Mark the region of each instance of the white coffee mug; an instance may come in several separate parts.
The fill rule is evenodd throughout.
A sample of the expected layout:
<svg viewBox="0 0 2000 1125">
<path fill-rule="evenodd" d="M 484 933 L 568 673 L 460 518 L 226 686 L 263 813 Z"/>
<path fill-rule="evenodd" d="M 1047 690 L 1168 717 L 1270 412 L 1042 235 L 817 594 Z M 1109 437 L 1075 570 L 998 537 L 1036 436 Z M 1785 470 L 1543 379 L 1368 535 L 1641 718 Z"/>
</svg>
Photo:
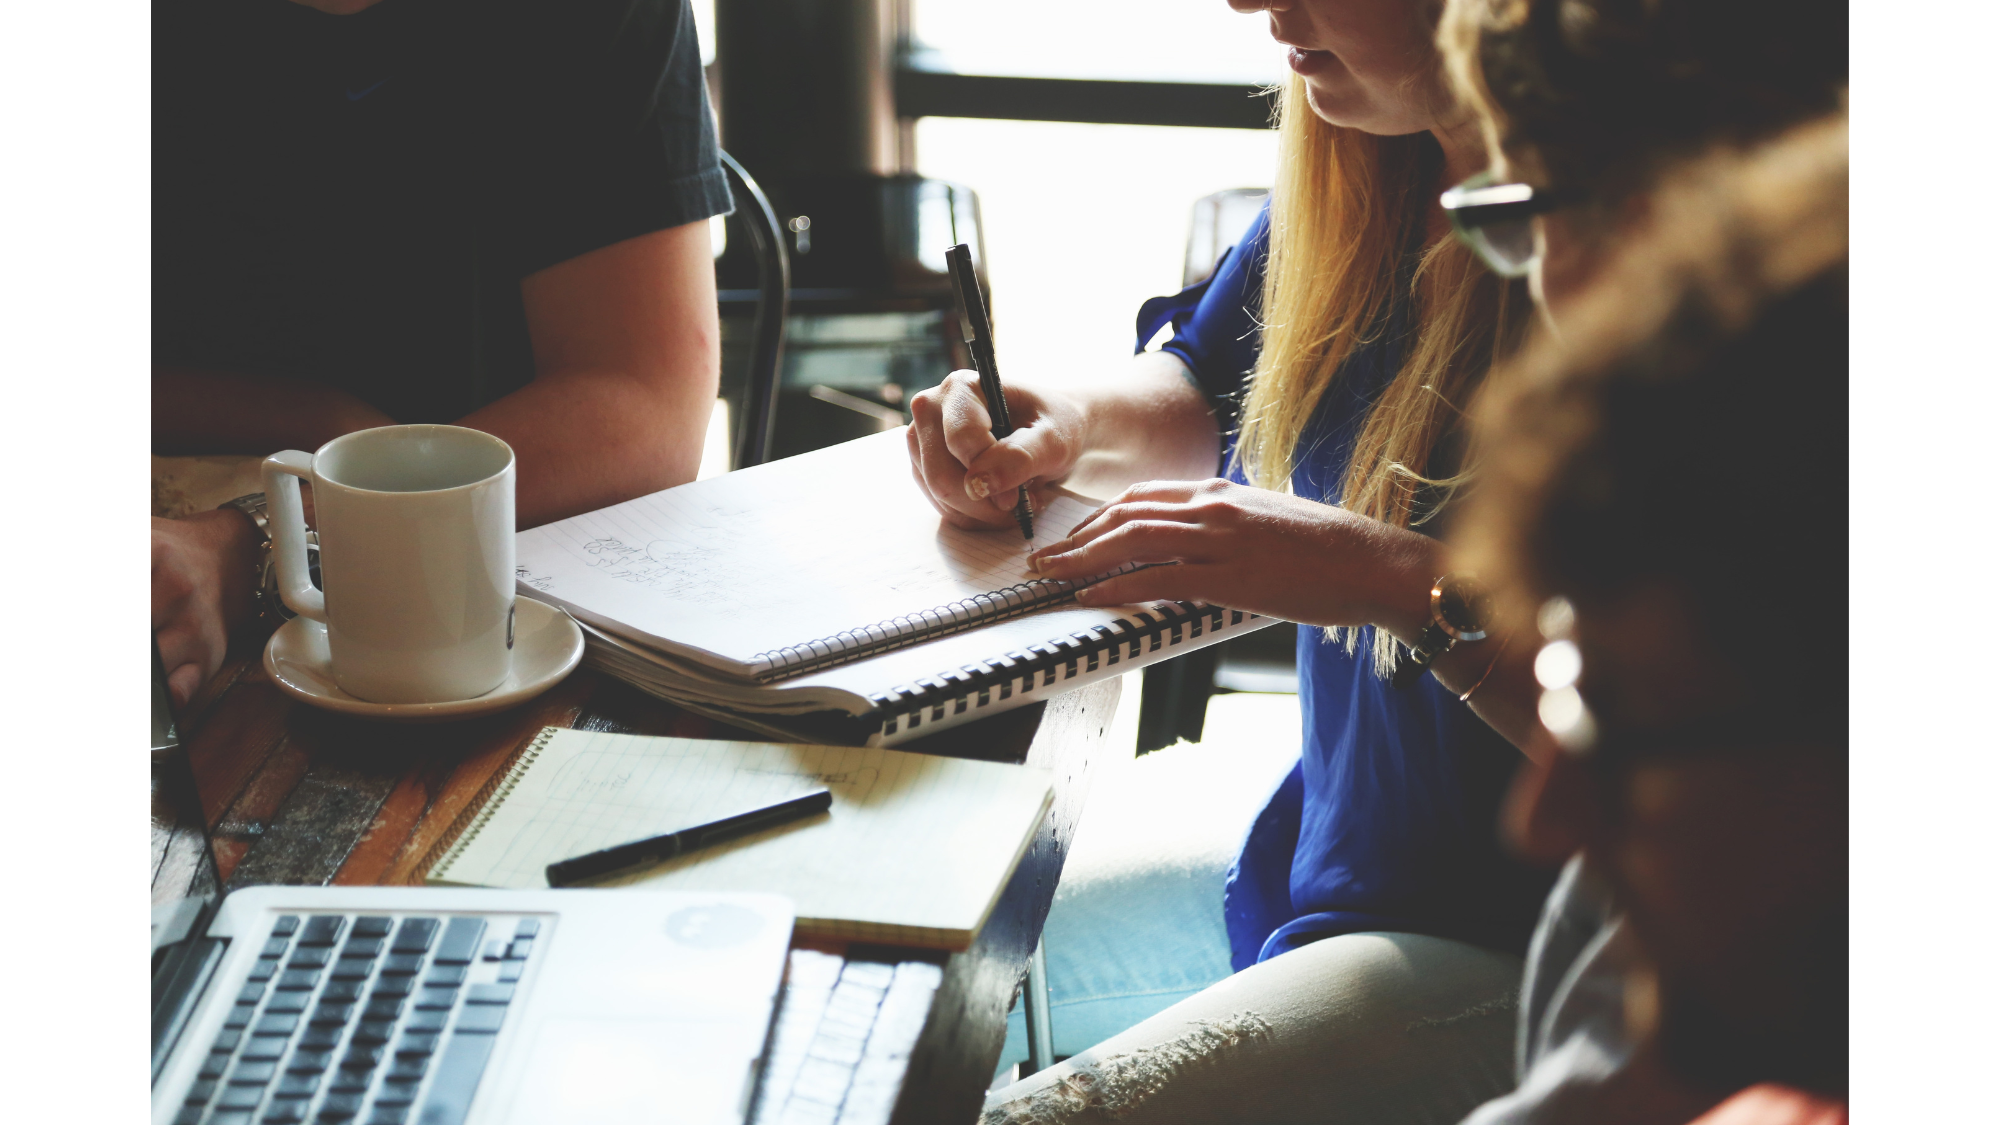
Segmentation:
<svg viewBox="0 0 2000 1125">
<path fill-rule="evenodd" d="M 359 431 L 331 440 L 312 455 L 291 449 L 266 458 L 262 470 L 282 598 L 296 613 L 325 624 L 334 678 L 344 692 L 378 704 L 448 702 L 480 696 L 499 686 L 508 673 L 513 636 L 515 587 L 515 470 L 513 452 L 503 440 L 480 431 L 447 425 L 398 425 Z M 308 571 L 299 478 L 313 482 L 323 591 L 313 586 Z"/>
</svg>

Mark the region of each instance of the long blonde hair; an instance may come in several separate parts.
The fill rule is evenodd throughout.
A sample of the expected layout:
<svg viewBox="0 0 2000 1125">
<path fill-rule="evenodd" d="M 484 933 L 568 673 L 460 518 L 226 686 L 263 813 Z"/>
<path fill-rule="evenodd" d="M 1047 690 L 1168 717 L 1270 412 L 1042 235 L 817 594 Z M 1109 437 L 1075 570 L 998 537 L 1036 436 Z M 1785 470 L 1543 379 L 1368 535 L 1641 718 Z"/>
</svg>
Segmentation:
<svg viewBox="0 0 2000 1125">
<path fill-rule="evenodd" d="M 1468 476 L 1459 459 L 1464 406 L 1491 364 L 1515 337 L 1525 302 L 1449 236 L 1423 249 L 1412 274 L 1403 264 L 1422 245 L 1441 160 L 1429 134 L 1382 137 L 1328 124 L 1311 111 L 1301 79 L 1293 75 L 1282 90 L 1279 115 L 1280 161 L 1271 206 L 1271 236 L 1262 297 L 1261 350 L 1244 404 L 1234 458 L 1254 484 L 1280 491 L 1289 489 L 1302 433 L 1348 358 L 1382 334 L 1398 285 L 1408 285 L 1414 328 L 1404 343 L 1401 368 L 1379 396 L 1357 436 L 1341 488 L 1340 507 L 1398 527 L 1415 527 L 1432 518 Z M 1395 640 L 1383 630 L 1374 641 L 1375 668 L 1386 676 L 1396 660 Z M 1334 630 L 1352 653 L 1360 630 Z"/>
</svg>

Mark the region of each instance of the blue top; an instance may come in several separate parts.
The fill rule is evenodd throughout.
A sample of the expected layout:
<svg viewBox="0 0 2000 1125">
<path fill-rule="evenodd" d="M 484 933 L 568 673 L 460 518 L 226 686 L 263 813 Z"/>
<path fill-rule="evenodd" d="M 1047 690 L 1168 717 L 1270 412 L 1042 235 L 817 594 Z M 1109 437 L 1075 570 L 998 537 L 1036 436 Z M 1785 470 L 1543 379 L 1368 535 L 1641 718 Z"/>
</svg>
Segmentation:
<svg viewBox="0 0 2000 1125">
<path fill-rule="evenodd" d="M 1452 938 L 1515 952 L 1524 950 L 1551 877 L 1511 861 L 1498 842 L 1498 802 L 1522 756 L 1430 675 L 1400 692 L 1375 673 L 1367 635 L 1352 656 L 1317 628 L 1300 628 L 1297 653 L 1304 732 L 1301 761 L 1253 823 L 1226 884 L 1224 908 L 1236 970 L 1320 938 L 1361 931 L 1409 932 Z M 1268 209 L 1204 283 L 1142 305 L 1137 325 L 1141 347 L 1170 322 L 1175 333 L 1164 348 L 1184 361 L 1216 408 L 1218 421 L 1233 444 L 1238 401 L 1259 347 L 1252 312 L 1260 296 L 1269 226 Z M 1347 361 L 1300 437 L 1292 486 L 1300 497 L 1337 504 L 1354 440 L 1369 408 L 1399 368 L 1409 324 L 1402 302 L 1388 312 L 1385 332 Z"/>
</svg>

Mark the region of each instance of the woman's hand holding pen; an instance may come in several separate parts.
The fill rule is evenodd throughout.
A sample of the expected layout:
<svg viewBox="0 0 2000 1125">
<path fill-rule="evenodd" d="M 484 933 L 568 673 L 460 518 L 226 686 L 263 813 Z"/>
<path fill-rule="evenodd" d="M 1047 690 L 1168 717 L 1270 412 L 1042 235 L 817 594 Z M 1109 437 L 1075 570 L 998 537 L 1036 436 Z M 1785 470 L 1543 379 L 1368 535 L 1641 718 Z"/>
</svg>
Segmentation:
<svg viewBox="0 0 2000 1125">
<path fill-rule="evenodd" d="M 1077 526 L 1068 537 L 1030 555 L 1030 563 L 1046 578 L 1085 578 L 1131 563 L 1159 564 L 1079 590 L 1077 599 L 1084 605 L 1119 605 L 1158 599 L 1195 600 L 1314 625 L 1378 625 L 1412 641 L 1428 621 L 1428 590 L 1444 564 L 1442 546 L 1426 536 L 1298 497 L 1216 479 L 1196 482 L 1151 482 L 1133 486 Z"/>
<path fill-rule="evenodd" d="M 907 431 L 913 475 L 944 521 L 954 526 L 973 528 L 1013 527 L 1017 487 L 1027 484 L 1035 510 L 1042 509 L 1044 487 L 1067 478 L 1083 448 L 1084 410 L 1064 395 L 1010 382 L 1004 392 L 1015 429 L 1008 438 L 996 439 L 990 434 L 992 422 L 976 371 L 953 371 L 939 386 L 920 392 L 911 401 L 912 424 Z"/>
</svg>

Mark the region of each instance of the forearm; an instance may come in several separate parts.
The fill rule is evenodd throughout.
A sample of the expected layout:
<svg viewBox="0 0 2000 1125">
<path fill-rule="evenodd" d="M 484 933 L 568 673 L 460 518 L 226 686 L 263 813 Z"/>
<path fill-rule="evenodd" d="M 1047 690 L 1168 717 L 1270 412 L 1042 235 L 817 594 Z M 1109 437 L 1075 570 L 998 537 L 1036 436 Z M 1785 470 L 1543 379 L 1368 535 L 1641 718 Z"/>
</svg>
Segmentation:
<svg viewBox="0 0 2000 1125">
<path fill-rule="evenodd" d="M 267 454 L 289 448 L 311 451 L 342 434 L 394 422 L 387 415 L 350 394 L 304 381 L 162 366 L 152 374 L 152 428 L 154 452 L 163 455 L 213 453 Z"/>
<path fill-rule="evenodd" d="M 1193 383 L 1179 359 L 1166 352 L 1148 352 L 1135 357 L 1126 368 L 1062 389 L 1080 404 L 1085 416 L 1084 449 L 1067 485 L 1088 495 L 1110 497 L 1134 483 L 1149 480 L 1192 480 L 1216 476 L 1221 446 L 1219 430 L 1206 398 Z"/>
<path fill-rule="evenodd" d="M 1457 644 L 1433 662 L 1429 673 L 1452 694 L 1472 693 L 1466 702 L 1481 719 L 1525 753 L 1533 756 L 1542 746 L 1533 736 L 1539 725 L 1535 707 L 1538 693 L 1532 670 L 1537 638 L 1491 634 L 1484 641 Z M 1382 553 L 1375 625 L 1390 631 L 1406 646 L 1414 644 L 1431 621 L 1429 592 L 1436 580 L 1451 568 L 1444 545 L 1416 532 L 1391 532 L 1399 542 Z"/>
<path fill-rule="evenodd" d="M 517 461 L 517 524 L 524 529 L 694 480 L 700 462 L 703 442 L 716 395 L 716 364 L 708 363 L 706 369 L 680 373 L 680 378 L 649 378 L 612 371 L 565 372 L 540 376 L 531 384 L 462 419 L 460 424 L 500 436 L 514 449 Z"/>
</svg>

